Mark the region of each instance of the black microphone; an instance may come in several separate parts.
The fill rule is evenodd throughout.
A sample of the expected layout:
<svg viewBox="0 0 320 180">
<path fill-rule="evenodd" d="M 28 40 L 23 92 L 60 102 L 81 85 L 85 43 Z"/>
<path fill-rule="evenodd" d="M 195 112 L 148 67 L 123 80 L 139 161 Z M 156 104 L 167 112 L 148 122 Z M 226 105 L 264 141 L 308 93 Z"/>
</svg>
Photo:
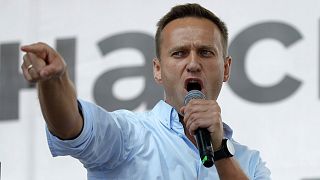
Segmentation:
<svg viewBox="0 0 320 180">
<path fill-rule="evenodd" d="M 213 166 L 214 162 L 213 155 L 214 157 L 210 134 L 208 130 L 203 128 L 200 128 L 195 131 L 196 139 L 201 160 L 203 165 L 208 168 Z M 188 104 L 190 100 L 195 99 L 206 99 L 205 95 L 200 91 L 198 90 L 190 90 L 185 97 L 184 102 L 185 106 L 186 105 Z"/>
</svg>

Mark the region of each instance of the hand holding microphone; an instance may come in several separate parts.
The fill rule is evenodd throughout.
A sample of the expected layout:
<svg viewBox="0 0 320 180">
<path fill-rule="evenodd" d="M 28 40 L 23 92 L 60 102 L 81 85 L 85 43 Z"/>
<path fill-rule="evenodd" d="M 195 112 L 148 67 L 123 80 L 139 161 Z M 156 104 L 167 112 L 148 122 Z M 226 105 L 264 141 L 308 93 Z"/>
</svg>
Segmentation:
<svg viewBox="0 0 320 180">
<path fill-rule="evenodd" d="M 191 135 L 195 135 L 199 151 L 200 157 L 202 162 L 205 167 L 211 167 L 213 164 L 213 156 L 214 151 L 220 148 L 223 136 L 223 127 L 221 117 L 221 111 L 219 106 L 216 101 L 212 100 L 206 100 L 204 95 L 201 91 L 197 90 L 192 90 L 188 92 L 185 98 L 185 106 L 181 108 L 181 111 L 184 115 L 184 122 Z"/>
</svg>

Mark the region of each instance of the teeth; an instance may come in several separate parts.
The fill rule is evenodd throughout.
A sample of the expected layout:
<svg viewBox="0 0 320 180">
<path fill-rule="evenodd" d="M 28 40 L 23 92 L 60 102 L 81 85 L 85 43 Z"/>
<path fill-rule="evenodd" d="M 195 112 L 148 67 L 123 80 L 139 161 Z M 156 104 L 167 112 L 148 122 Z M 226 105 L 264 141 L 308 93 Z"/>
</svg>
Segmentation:
<svg viewBox="0 0 320 180">
<path fill-rule="evenodd" d="M 188 82 L 195 83 L 200 82 L 196 80 L 191 80 Z"/>
</svg>

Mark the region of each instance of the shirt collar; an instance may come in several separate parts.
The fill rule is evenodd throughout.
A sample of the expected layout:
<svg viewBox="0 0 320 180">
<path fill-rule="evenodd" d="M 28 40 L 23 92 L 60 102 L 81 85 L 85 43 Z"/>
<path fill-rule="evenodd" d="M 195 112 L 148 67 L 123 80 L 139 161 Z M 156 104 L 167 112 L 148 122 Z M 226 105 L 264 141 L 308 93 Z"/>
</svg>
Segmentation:
<svg viewBox="0 0 320 180">
<path fill-rule="evenodd" d="M 176 119 L 171 117 L 173 117 L 172 114 L 174 112 L 176 112 L 173 107 L 165 102 L 166 101 L 160 100 L 152 110 L 153 114 L 155 114 L 158 118 L 161 123 L 162 124 L 169 129 L 171 129 L 171 119 Z"/>
<path fill-rule="evenodd" d="M 183 132 L 183 127 L 179 120 L 179 117 L 177 112 L 173 107 L 162 100 L 160 100 L 155 106 L 152 110 L 153 114 L 155 114 L 157 118 L 161 123 L 162 124 L 169 129 L 171 129 L 181 131 Z M 231 139 L 233 134 L 233 131 L 230 126 L 223 122 L 224 134 L 225 137 L 229 139 Z"/>
</svg>

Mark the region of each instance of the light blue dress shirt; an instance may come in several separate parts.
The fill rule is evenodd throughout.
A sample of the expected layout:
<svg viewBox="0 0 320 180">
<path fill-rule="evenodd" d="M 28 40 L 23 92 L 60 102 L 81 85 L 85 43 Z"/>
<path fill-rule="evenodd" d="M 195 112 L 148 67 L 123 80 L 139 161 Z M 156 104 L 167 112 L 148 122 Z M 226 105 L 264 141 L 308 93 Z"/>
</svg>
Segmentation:
<svg viewBox="0 0 320 180">
<path fill-rule="evenodd" d="M 112 112 L 108 112 L 102 108 L 91 103 L 79 100 L 81 106 L 84 119 L 84 126 L 82 132 L 76 139 L 70 140 L 61 140 L 53 135 L 46 128 L 49 147 L 53 156 L 59 156 L 70 155 L 80 160 L 88 171 L 87 175 L 89 180 L 106 180 L 110 179 L 133 180 L 197 180 L 210 180 L 219 179 L 215 166 L 208 168 L 204 167 L 201 163 L 198 151 L 196 147 L 187 137 L 184 133 L 183 125 L 179 121 L 179 117 L 174 108 L 163 101 L 159 101 L 155 107 L 150 111 L 146 112 L 133 112 L 125 110 L 120 110 Z M 225 137 L 231 140 L 235 147 L 235 157 L 244 171 L 250 179 L 260 180 L 270 179 L 270 172 L 261 159 L 258 151 L 250 150 L 245 146 L 239 144 L 232 139 L 232 130 L 228 125 L 224 124 Z"/>
</svg>

